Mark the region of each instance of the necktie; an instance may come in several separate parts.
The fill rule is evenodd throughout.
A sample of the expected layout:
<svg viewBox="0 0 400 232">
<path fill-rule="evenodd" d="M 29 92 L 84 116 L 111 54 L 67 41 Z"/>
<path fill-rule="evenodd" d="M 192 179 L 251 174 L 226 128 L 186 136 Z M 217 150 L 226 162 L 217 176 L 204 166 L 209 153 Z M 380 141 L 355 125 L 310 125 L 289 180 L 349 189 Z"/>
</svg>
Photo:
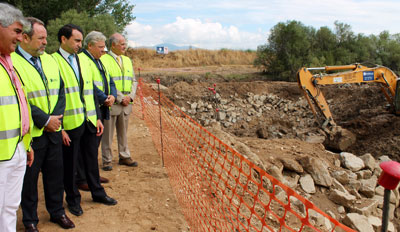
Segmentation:
<svg viewBox="0 0 400 232">
<path fill-rule="evenodd" d="M 103 79 L 104 88 L 104 92 L 107 96 L 109 94 L 108 85 L 108 83 L 105 75 L 106 75 L 102 65 L 101 61 L 97 59 L 97 61 L 96 59 L 97 65 L 100 71 L 101 75 Z"/>
<path fill-rule="evenodd" d="M 120 67 L 122 67 L 121 59 L 120 56 L 115 57 L 117 58 L 117 61 Z"/>
<path fill-rule="evenodd" d="M 75 73 L 76 77 L 78 81 L 78 83 L 80 83 L 79 72 L 77 67 L 76 66 L 74 62 L 74 55 L 72 54 L 68 56 L 68 58 L 69 62 Z"/>
<path fill-rule="evenodd" d="M 47 80 L 43 72 L 41 67 L 39 66 L 38 59 L 37 57 L 33 57 L 33 55 L 30 59 L 32 62 L 35 68 L 36 68 L 44 82 L 47 84 Z"/>
</svg>

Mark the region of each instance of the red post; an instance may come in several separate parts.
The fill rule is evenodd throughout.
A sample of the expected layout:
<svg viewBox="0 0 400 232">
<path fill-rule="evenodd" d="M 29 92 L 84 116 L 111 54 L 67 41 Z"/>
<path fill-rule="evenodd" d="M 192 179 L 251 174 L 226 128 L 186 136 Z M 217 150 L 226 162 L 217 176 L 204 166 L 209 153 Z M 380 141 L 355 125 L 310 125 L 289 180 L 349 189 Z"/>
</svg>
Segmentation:
<svg viewBox="0 0 400 232">
<path fill-rule="evenodd" d="M 390 200 L 390 196 L 391 190 L 394 190 L 397 186 L 400 181 L 400 163 L 393 161 L 392 161 L 381 162 L 380 167 L 381 167 L 383 171 L 378 180 L 378 183 L 385 188 L 384 197 L 383 211 L 382 216 L 382 227 L 381 232 L 386 232 L 388 227 L 389 213 Z"/>
</svg>

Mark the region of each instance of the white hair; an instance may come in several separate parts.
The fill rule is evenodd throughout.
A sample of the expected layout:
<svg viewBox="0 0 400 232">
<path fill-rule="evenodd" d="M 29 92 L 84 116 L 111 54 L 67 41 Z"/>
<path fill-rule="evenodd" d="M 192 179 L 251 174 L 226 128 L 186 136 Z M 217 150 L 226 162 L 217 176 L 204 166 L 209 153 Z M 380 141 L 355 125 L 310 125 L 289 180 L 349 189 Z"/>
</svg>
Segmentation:
<svg viewBox="0 0 400 232">
<path fill-rule="evenodd" d="M 103 34 L 103 33 L 96 31 L 90 31 L 92 32 L 88 33 L 84 40 L 84 47 L 86 47 L 87 49 L 88 43 L 93 44 L 100 41 L 106 41 L 106 37 Z"/>
<path fill-rule="evenodd" d="M 7 27 L 16 22 L 20 22 L 23 26 L 24 30 L 30 28 L 30 24 L 24 17 L 21 11 L 13 6 L 6 3 L 0 3 L 0 25 L 3 27 Z"/>
</svg>

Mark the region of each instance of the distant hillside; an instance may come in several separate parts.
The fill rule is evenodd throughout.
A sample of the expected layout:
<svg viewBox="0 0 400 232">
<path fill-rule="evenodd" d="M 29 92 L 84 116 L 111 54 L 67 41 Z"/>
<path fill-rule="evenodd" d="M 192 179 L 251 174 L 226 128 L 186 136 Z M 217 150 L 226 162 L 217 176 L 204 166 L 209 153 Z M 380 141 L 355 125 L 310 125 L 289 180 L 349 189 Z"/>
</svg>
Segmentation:
<svg viewBox="0 0 400 232">
<path fill-rule="evenodd" d="M 224 65 L 252 65 L 256 57 L 256 51 L 243 51 L 223 49 L 219 50 L 192 49 L 188 50 L 179 50 L 171 51 L 165 55 L 157 54 L 155 49 L 143 48 L 128 48 L 127 55 L 133 59 L 136 68 L 140 67 L 145 68 L 173 68 L 190 67 L 201 66 Z"/>
</svg>

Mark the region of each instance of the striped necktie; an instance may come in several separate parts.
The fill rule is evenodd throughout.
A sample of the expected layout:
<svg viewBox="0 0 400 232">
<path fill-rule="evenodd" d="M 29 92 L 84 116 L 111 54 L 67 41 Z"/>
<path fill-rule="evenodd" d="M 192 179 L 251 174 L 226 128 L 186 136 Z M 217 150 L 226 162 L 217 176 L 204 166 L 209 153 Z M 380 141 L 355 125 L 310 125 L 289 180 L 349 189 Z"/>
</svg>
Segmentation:
<svg viewBox="0 0 400 232">
<path fill-rule="evenodd" d="M 39 73 L 43 81 L 47 84 L 47 80 L 43 72 L 43 71 L 38 62 L 38 58 L 37 57 L 33 57 L 33 55 L 30 59 L 32 62 L 35 68 Z"/>
</svg>

